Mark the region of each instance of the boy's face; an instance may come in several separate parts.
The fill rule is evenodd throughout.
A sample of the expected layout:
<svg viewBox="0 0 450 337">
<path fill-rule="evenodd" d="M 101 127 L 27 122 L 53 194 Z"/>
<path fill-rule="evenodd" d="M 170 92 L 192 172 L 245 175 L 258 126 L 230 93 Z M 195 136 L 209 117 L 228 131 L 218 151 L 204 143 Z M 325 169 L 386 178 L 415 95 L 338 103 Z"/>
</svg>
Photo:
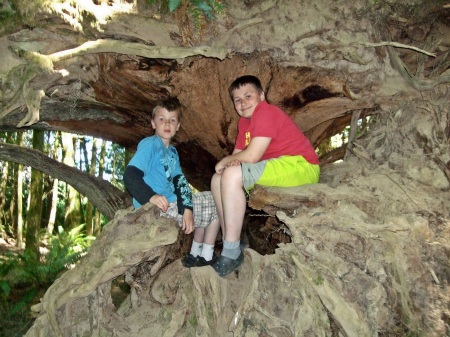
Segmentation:
<svg viewBox="0 0 450 337">
<path fill-rule="evenodd" d="M 256 107 L 259 103 L 265 99 L 264 92 L 259 93 L 256 89 L 252 84 L 247 84 L 242 86 L 237 89 L 233 90 L 232 97 L 235 109 L 240 116 L 246 118 L 251 118 L 252 115 Z"/>
<path fill-rule="evenodd" d="M 164 108 L 160 108 L 156 110 L 154 117 L 151 121 L 152 126 L 155 130 L 155 134 L 159 136 L 163 140 L 164 144 L 168 145 L 171 139 L 177 132 L 180 126 L 180 122 L 178 116 L 178 111 L 169 111 Z"/>
</svg>

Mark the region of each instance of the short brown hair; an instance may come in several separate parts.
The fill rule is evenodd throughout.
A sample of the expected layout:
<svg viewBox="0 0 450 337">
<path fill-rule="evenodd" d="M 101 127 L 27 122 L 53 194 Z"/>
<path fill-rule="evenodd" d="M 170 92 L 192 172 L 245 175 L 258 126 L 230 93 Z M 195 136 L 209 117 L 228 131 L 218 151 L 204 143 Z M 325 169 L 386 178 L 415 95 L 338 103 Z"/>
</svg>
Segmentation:
<svg viewBox="0 0 450 337">
<path fill-rule="evenodd" d="M 264 91 L 261 84 L 260 80 L 255 76 L 249 75 L 244 75 L 234 80 L 229 87 L 228 91 L 231 98 L 233 99 L 232 95 L 233 91 L 243 86 L 248 84 L 253 85 L 258 92 L 259 93 L 263 93 Z"/>
<path fill-rule="evenodd" d="M 152 112 L 152 119 L 156 118 L 155 117 L 156 111 L 160 108 L 164 108 L 168 110 L 169 111 L 176 111 L 178 115 L 178 120 L 181 121 L 182 113 L 182 106 L 177 97 L 170 97 L 166 99 L 158 102 L 157 102 Z"/>
</svg>

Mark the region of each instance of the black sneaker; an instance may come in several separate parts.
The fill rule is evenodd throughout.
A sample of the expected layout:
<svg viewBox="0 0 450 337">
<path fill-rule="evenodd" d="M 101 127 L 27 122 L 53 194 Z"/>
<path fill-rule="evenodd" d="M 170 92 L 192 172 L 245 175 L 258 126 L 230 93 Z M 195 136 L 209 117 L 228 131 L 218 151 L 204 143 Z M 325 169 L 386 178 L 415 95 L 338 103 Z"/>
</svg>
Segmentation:
<svg viewBox="0 0 450 337">
<path fill-rule="evenodd" d="M 198 262 L 198 257 L 194 257 L 193 255 L 189 253 L 189 254 L 184 257 L 181 262 L 184 267 L 189 268 L 197 266 Z"/>
<path fill-rule="evenodd" d="M 213 258 L 209 261 L 207 261 L 204 257 L 200 256 L 197 259 L 197 265 L 194 267 L 201 267 L 205 266 L 212 265 L 215 263 L 215 259 L 214 255 Z"/>
</svg>

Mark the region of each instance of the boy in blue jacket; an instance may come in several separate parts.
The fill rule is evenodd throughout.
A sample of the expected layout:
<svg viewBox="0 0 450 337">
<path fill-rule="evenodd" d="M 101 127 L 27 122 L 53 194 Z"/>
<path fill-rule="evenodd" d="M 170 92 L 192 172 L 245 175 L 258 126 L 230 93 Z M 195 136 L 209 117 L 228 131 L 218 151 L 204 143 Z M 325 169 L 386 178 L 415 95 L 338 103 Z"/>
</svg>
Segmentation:
<svg viewBox="0 0 450 337">
<path fill-rule="evenodd" d="M 136 209 L 149 201 L 160 209 L 161 216 L 175 219 L 185 234 L 195 233 L 190 253 L 183 258 L 182 262 L 185 267 L 199 267 L 214 264 L 214 245 L 219 226 L 218 216 L 212 195 L 209 191 L 192 194 L 188 182 L 181 169 L 179 158 L 176 148 L 169 143 L 179 129 L 181 118 L 181 105 L 177 98 L 170 98 L 157 104 L 152 113 L 151 123 L 155 134 L 142 140 L 138 145 L 137 151 L 129 163 L 124 174 L 124 182 L 126 188 L 133 198 L 133 204 Z"/>
</svg>

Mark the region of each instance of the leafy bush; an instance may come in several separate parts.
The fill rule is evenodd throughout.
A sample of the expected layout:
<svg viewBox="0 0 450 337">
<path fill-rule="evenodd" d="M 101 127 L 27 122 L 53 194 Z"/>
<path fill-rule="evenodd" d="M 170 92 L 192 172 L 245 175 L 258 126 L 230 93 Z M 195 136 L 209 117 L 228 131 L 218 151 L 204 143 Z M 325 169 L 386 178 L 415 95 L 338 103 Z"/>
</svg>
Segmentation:
<svg viewBox="0 0 450 337">
<path fill-rule="evenodd" d="M 28 254 L 7 253 L 0 263 L 0 298 L 3 309 L 8 306 L 9 315 L 29 305 L 35 301 L 37 296 L 42 293 L 65 271 L 73 266 L 82 256 L 86 251 L 90 245 L 92 238 L 86 236 L 82 232 L 84 224 L 66 232 L 60 227 L 58 229 L 58 235 L 54 236 L 51 241 L 48 252 L 44 254 L 38 259 Z M 8 297 L 15 291 L 21 293 L 21 296 L 11 301 Z"/>
</svg>

